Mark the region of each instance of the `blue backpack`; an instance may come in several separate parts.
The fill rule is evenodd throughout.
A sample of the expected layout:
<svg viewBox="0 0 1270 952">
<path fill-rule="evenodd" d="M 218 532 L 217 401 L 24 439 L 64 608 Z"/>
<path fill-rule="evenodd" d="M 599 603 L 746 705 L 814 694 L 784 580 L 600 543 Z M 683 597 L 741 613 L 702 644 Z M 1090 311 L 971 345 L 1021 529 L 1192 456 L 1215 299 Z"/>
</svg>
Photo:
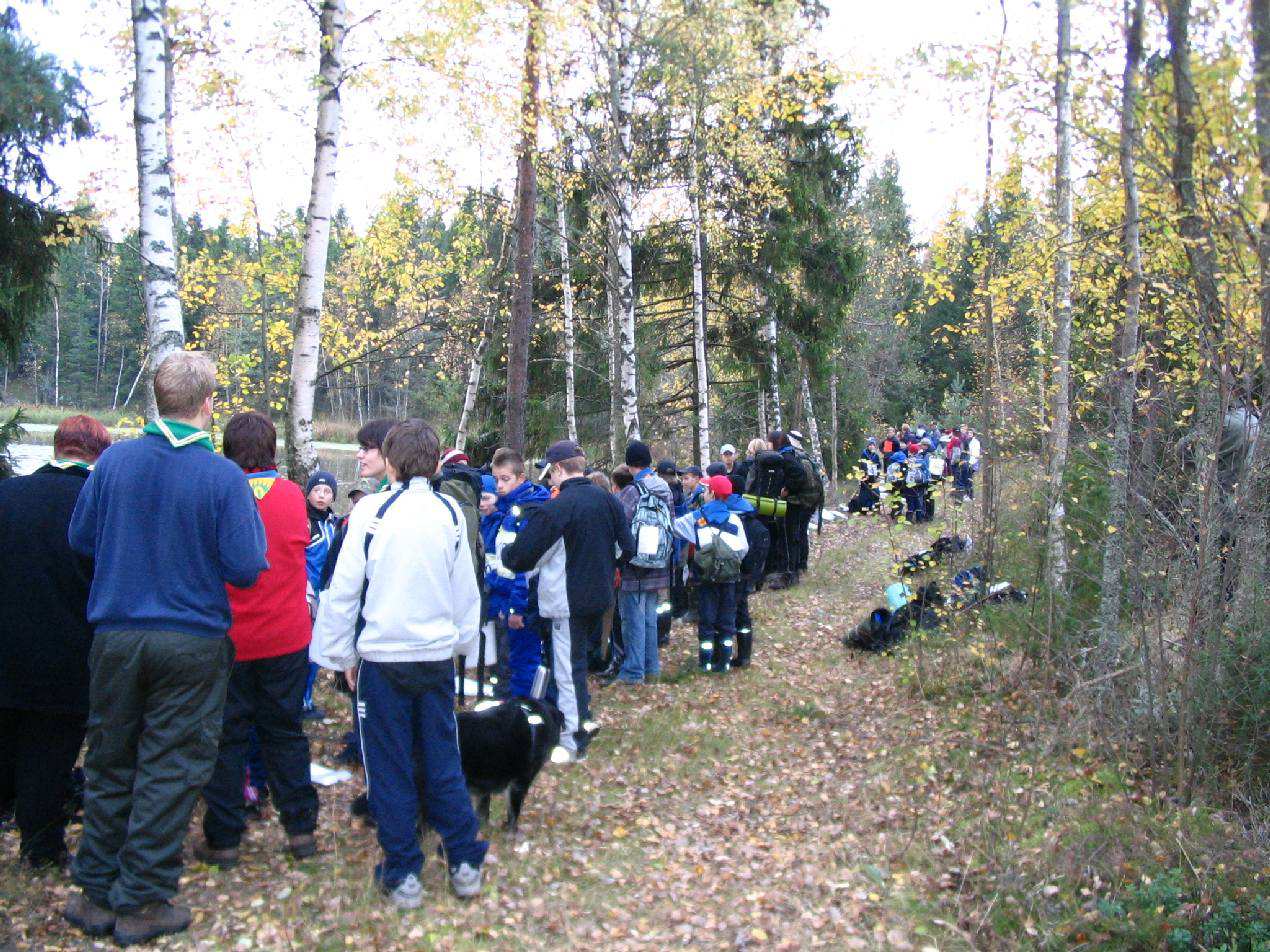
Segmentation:
<svg viewBox="0 0 1270 952">
<path fill-rule="evenodd" d="M 639 500 L 632 518 L 631 531 L 636 543 L 636 554 L 630 561 L 631 566 L 648 569 L 662 569 L 669 565 L 672 547 L 672 523 L 670 509 L 664 501 L 646 488 L 640 480 L 635 484 L 639 494 Z"/>
</svg>

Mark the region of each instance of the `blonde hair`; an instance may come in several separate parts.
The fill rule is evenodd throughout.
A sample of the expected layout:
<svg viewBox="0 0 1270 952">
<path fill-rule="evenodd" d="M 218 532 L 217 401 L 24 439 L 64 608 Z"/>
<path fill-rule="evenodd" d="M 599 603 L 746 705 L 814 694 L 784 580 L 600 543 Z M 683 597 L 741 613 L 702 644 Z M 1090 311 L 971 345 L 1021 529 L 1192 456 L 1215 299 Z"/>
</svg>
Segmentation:
<svg viewBox="0 0 1270 952">
<path fill-rule="evenodd" d="M 760 452 L 764 451 L 768 446 L 768 442 L 759 436 L 750 440 L 747 446 L 747 455 L 754 457 Z"/>
<path fill-rule="evenodd" d="M 163 360 L 155 372 L 153 384 L 157 408 L 160 415 L 165 417 L 188 418 L 197 414 L 204 401 L 214 394 L 217 384 L 216 364 L 204 353 L 195 351 L 175 351 Z"/>
</svg>

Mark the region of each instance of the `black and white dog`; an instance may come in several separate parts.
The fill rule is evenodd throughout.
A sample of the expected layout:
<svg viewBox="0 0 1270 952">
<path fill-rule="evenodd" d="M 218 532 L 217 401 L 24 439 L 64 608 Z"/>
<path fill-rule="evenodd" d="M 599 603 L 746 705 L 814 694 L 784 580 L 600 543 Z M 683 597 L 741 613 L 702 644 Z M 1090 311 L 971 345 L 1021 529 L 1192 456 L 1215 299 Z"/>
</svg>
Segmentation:
<svg viewBox="0 0 1270 952">
<path fill-rule="evenodd" d="M 483 822 L 488 822 L 491 796 L 506 792 L 508 807 L 505 828 L 514 835 L 525 797 L 541 769 L 559 743 L 563 721 L 562 714 L 553 706 L 534 698 L 516 698 L 471 710 L 459 710 L 457 717 L 462 766 L 469 791 L 478 799 L 478 814 Z"/>
</svg>

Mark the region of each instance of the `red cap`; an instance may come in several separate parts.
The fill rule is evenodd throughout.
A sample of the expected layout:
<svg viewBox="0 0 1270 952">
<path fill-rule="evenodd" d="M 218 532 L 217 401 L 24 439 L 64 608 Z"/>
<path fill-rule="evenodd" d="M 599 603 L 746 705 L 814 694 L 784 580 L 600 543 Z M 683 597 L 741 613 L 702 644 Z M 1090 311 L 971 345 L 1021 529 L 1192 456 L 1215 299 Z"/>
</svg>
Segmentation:
<svg viewBox="0 0 1270 952">
<path fill-rule="evenodd" d="M 441 456 L 440 465 L 457 464 L 470 465 L 469 457 L 462 451 L 455 449 L 449 449 Z"/>
<path fill-rule="evenodd" d="M 721 499 L 726 498 L 732 494 L 732 485 L 731 481 L 728 477 L 720 475 L 716 475 L 703 480 L 704 484 L 716 498 Z"/>
</svg>

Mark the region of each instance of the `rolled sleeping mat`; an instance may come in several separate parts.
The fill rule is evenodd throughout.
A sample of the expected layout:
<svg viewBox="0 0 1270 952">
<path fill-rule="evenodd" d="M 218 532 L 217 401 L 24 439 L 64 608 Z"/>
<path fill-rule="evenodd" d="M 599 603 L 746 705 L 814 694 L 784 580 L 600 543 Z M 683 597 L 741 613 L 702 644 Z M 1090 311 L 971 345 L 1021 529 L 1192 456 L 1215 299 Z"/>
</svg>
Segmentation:
<svg viewBox="0 0 1270 952">
<path fill-rule="evenodd" d="M 744 493 L 742 498 L 749 502 L 755 509 L 758 516 L 773 517 L 784 518 L 787 513 L 787 500 L 770 497 L 763 497 Z"/>
</svg>

